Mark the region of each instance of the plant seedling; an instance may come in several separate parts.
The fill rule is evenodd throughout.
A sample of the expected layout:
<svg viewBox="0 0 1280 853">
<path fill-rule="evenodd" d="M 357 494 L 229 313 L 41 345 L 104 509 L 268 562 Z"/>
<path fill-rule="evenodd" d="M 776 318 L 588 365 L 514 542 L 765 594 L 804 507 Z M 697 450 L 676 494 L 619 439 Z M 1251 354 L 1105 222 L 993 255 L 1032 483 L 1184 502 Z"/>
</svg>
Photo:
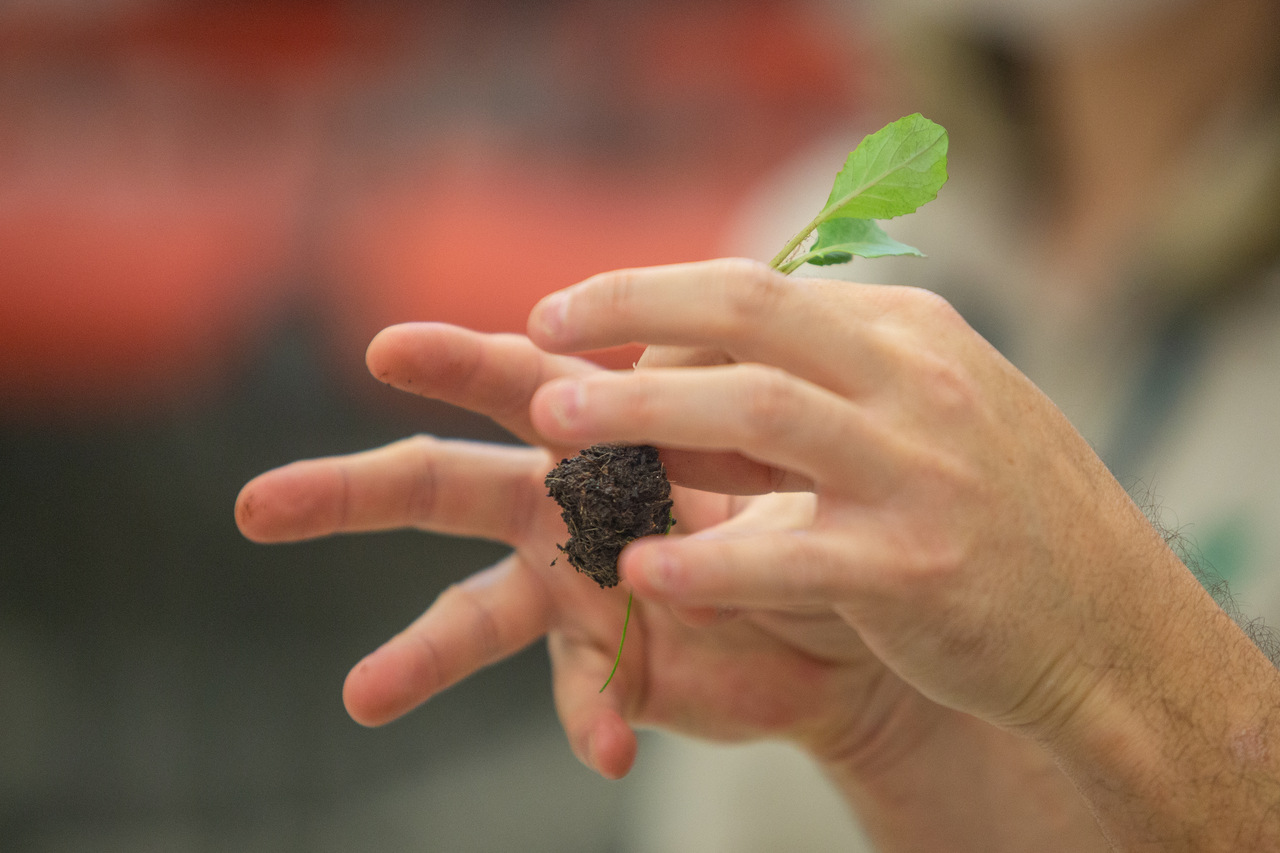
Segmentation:
<svg viewBox="0 0 1280 853">
<path fill-rule="evenodd" d="M 948 134 L 942 127 L 917 113 L 899 119 L 863 139 L 848 156 L 821 211 L 785 245 L 770 263 L 773 268 L 788 275 L 806 264 L 825 266 L 850 262 L 854 256 L 870 258 L 898 255 L 923 255 L 918 249 L 890 238 L 875 221 L 906 215 L 934 198 L 947 179 Z M 545 478 L 549 493 L 560 506 L 570 537 L 560 548 L 572 566 L 606 588 L 618 584 L 617 558 L 627 544 L 643 536 L 668 533 L 675 521 L 671 514 L 670 486 L 654 446 L 595 445 L 560 463 Z M 632 607 L 630 594 L 614 668 L 600 690 L 609 685 L 620 661 Z"/>
</svg>

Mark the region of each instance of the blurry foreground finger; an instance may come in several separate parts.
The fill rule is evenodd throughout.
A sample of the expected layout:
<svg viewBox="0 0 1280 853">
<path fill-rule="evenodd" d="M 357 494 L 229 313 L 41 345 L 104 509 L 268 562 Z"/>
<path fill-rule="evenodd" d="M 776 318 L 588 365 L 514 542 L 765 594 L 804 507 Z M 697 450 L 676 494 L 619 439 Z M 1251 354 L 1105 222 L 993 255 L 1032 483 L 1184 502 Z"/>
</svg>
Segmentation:
<svg viewBox="0 0 1280 853">
<path fill-rule="evenodd" d="M 618 563 L 621 574 L 635 589 L 638 596 L 680 607 L 764 608 L 826 606 L 847 597 L 860 586 L 860 555 L 847 548 L 837 555 L 822 532 L 805 530 L 718 533 L 713 530 L 687 537 L 651 537 L 629 545 Z"/>
<path fill-rule="evenodd" d="M 732 361 L 769 363 L 843 394 L 853 394 L 878 382 L 891 368 L 867 322 L 882 315 L 889 288 L 813 279 L 788 278 L 760 263 L 742 259 L 722 259 L 710 261 L 602 273 L 541 300 L 531 312 L 527 332 L 536 345 L 553 352 L 577 352 L 633 342 L 679 348 L 723 351 Z"/>
<path fill-rule="evenodd" d="M 583 445 L 598 442 L 646 442 L 678 450 L 733 451 L 764 466 L 798 475 L 773 485 L 770 490 L 807 487 L 811 483 L 863 495 L 878 494 L 892 485 L 899 447 L 897 437 L 867 420 L 863 409 L 830 392 L 773 368 L 753 364 L 718 367 L 639 370 L 629 374 L 602 373 L 576 380 L 558 380 L 539 388 L 530 409 L 538 431 L 556 440 Z M 726 491 L 744 493 L 759 486 L 759 470 L 742 469 L 750 478 L 738 488 L 717 484 Z"/>
<path fill-rule="evenodd" d="M 380 380 L 402 390 L 445 402 L 488 416 L 529 445 L 541 443 L 528 420 L 528 402 L 534 391 L 544 382 L 556 377 L 583 375 L 600 369 L 582 359 L 544 353 L 523 336 L 511 334 L 485 334 L 441 323 L 409 323 L 385 328 L 370 342 L 365 358 L 371 373 Z"/>
<path fill-rule="evenodd" d="M 613 667 L 616 650 L 608 650 L 581 635 L 557 633 L 548 638 L 553 677 L 553 691 L 558 715 L 574 754 L 584 765 L 606 778 L 619 779 L 626 775 L 634 762 L 637 750 L 636 736 L 624 718 L 624 698 L 634 687 L 634 680 L 625 658 L 606 690 L 600 690 Z M 631 653 L 635 656 L 641 645 L 632 640 Z M 624 657 L 629 649 L 623 648 Z"/>
</svg>

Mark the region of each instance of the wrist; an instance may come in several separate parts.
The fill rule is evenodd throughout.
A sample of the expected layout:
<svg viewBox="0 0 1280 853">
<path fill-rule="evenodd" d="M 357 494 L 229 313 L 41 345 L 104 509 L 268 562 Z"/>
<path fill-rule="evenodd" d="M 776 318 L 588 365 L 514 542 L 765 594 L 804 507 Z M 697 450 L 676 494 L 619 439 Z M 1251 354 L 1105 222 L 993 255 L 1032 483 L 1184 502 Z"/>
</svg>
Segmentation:
<svg viewBox="0 0 1280 853">
<path fill-rule="evenodd" d="M 1030 732 L 1062 766 L 1091 805 L 1101 827 L 1118 850 L 1209 851 L 1280 848 L 1280 816 L 1273 808 L 1280 798 L 1280 674 L 1179 563 L 1164 583 L 1149 591 L 1127 616 L 1128 641 L 1110 658 L 1086 696 L 1066 715 Z"/>
<path fill-rule="evenodd" d="M 905 708 L 859 742 L 857 748 L 820 759 L 823 769 L 841 791 L 879 851 L 938 849 L 992 853 L 1003 851 L 1101 851 L 1109 849 L 1084 800 L 1049 755 L 1033 741 L 919 697 L 914 707 Z"/>
</svg>

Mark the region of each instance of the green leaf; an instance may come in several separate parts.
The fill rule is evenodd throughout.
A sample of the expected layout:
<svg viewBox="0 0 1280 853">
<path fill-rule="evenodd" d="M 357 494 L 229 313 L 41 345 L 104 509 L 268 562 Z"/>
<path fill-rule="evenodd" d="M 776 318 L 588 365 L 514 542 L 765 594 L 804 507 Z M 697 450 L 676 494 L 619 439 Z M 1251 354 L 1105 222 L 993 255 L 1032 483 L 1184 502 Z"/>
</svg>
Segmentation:
<svg viewBox="0 0 1280 853">
<path fill-rule="evenodd" d="M 850 154 L 843 169 L 838 173 L 827 203 L 819 217 L 820 221 L 836 218 L 886 219 L 910 213 L 935 197 L 947 178 L 946 161 L 948 138 L 945 129 L 916 112 L 896 121 L 865 138 Z"/>
<path fill-rule="evenodd" d="M 776 268 L 788 274 L 806 263 L 818 266 L 834 265 L 848 262 L 855 256 L 867 258 L 908 255 L 923 257 L 923 253 L 918 249 L 889 237 L 875 221 L 860 219 L 834 219 L 817 226 L 817 239 L 808 251 L 781 264 Z"/>
<path fill-rule="evenodd" d="M 890 238 L 873 220 L 840 218 L 831 220 L 818 226 L 817 231 L 818 239 L 809 252 L 820 257 L 829 256 L 834 253 L 842 253 L 867 258 L 904 255 L 923 256 L 921 250 Z M 811 258 L 808 263 L 819 262 Z"/>
<path fill-rule="evenodd" d="M 806 263 L 825 265 L 848 262 L 853 256 L 922 255 L 919 250 L 891 239 L 871 220 L 891 218 L 909 213 L 934 198 L 947 179 L 948 136 L 944 128 L 916 113 L 895 121 L 867 137 L 850 153 L 843 168 L 837 175 L 826 205 L 811 222 L 795 234 L 772 259 L 771 266 L 787 275 Z M 800 249 L 817 231 L 817 237 L 807 252 Z"/>
<path fill-rule="evenodd" d="M 840 250 L 830 250 L 822 254 L 816 256 L 808 257 L 807 263 L 818 266 L 835 265 L 846 263 L 852 260 L 854 256 L 852 252 Z"/>
</svg>

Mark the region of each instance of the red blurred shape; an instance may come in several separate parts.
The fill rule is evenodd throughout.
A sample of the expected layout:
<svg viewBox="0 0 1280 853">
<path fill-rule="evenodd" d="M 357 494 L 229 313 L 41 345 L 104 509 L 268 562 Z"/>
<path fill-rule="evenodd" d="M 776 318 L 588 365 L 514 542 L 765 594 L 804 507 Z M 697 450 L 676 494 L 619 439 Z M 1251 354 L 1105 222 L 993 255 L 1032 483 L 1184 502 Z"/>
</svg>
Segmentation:
<svg viewBox="0 0 1280 853">
<path fill-rule="evenodd" d="M 332 228 L 325 266 L 338 278 L 335 294 L 349 353 L 387 324 L 415 320 L 443 321 L 486 331 L 523 331 L 529 309 L 543 295 L 604 270 L 707 258 L 724 242 L 723 229 L 738 201 L 738 186 L 691 183 L 658 175 L 632 174 L 548 159 L 538 160 L 512 152 L 473 144 L 464 150 L 440 151 L 425 157 L 416 172 L 354 201 Z M 632 363 L 635 351 L 613 354 L 604 360 L 615 367 Z"/>
<path fill-rule="evenodd" d="M 627 4 L 581 0 L 539 7 L 286 0 L 206 3 L 123 2 L 91 16 L 0 13 L 0 418 L 17 411 L 113 410 L 206 391 L 265 330 L 304 272 L 324 281 L 341 362 L 356 365 L 367 341 L 383 325 L 415 319 L 446 321 L 486 330 L 521 330 L 529 307 L 544 294 L 604 269 L 698 259 L 718 254 L 737 202 L 763 174 L 812 137 L 848 123 L 860 100 L 857 44 L 811 4 L 713 0 Z M 605 357 L 613 365 L 630 364 L 635 351 Z M 512 10 L 512 16 L 484 17 L 489 8 Z"/>
<path fill-rule="evenodd" d="M 121 174 L 113 185 L 97 172 L 77 186 L 46 186 L 19 196 L 9 190 L 0 208 L 0 395 L 8 414 L 29 409 L 120 412 L 160 399 L 172 399 L 198 392 L 226 368 L 228 360 L 250 343 L 269 310 L 281 297 L 280 289 L 268 287 L 273 272 L 284 264 L 290 236 L 289 187 L 262 181 L 263 175 L 244 175 L 242 183 L 217 188 L 188 181 L 156 191 L 142 193 Z"/>
</svg>

